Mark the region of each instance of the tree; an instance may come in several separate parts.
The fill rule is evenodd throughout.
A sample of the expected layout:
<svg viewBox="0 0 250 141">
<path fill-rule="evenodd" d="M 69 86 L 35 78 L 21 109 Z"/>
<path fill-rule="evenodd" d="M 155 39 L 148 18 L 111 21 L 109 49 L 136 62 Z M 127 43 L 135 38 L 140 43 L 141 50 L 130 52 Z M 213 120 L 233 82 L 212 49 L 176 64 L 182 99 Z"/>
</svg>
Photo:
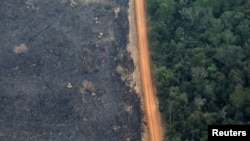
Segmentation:
<svg viewBox="0 0 250 141">
<path fill-rule="evenodd" d="M 169 69 L 165 68 L 167 67 L 161 66 L 163 67 L 158 67 L 158 68 L 154 70 L 154 75 L 156 78 L 160 87 L 168 87 L 178 84 L 178 75 Z"/>
<path fill-rule="evenodd" d="M 250 29 L 250 24 L 249 20 L 245 19 L 243 19 L 243 20 L 239 22 L 239 23 L 235 28 L 235 33 L 239 35 L 240 35 L 240 37 L 244 40 L 242 41 L 246 41 L 250 36 L 250 31 L 249 33 Z"/>
<path fill-rule="evenodd" d="M 237 37 L 235 36 L 234 35 L 229 29 L 227 29 L 223 32 L 222 33 L 222 37 L 223 41 L 227 44 L 225 45 L 228 46 L 234 44 L 236 41 Z"/>
<path fill-rule="evenodd" d="M 204 67 L 205 66 L 208 64 L 209 58 L 206 56 L 204 48 L 198 47 L 197 48 L 193 48 L 192 51 L 192 57 L 191 61 L 192 59 L 192 64 L 196 66 Z"/>
<path fill-rule="evenodd" d="M 195 80 L 201 80 L 208 76 L 208 74 L 206 70 L 207 69 L 205 69 L 201 67 L 196 67 L 191 69 L 192 73 L 192 79 Z"/>
<path fill-rule="evenodd" d="M 196 20 L 196 17 L 197 19 L 200 13 L 201 9 L 200 7 L 191 7 L 189 8 L 184 8 L 178 12 L 184 17 L 184 18 L 190 20 L 191 24 L 192 25 L 193 25 L 195 20 Z"/>
<path fill-rule="evenodd" d="M 150 20 L 150 39 L 154 70 L 161 111 L 167 124 L 167 137 L 171 140 L 206 140 L 206 128 L 205 124 L 218 124 L 249 123 L 250 103 L 249 89 L 250 85 L 250 63 L 249 59 L 250 53 L 250 31 L 249 33 L 250 25 L 250 9 L 250 0 L 191 0 L 147 0 L 152 3 L 150 11 L 153 11 Z"/>
<path fill-rule="evenodd" d="M 232 23 L 230 22 L 233 16 L 233 12 L 231 11 L 224 11 L 226 12 L 222 13 L 221 17 L 220 17 L 224 25 L 224 28 L 232 29 L 234 27 L 230 24 Z"/>
<path fill-rule="evenodd" d="M 231 85 L 235 87 L 239 87 L 239 86 L 243 87 L 245 85 L 244 76 L 241 70 L 236 69 L 232 69 L 232 71 L 231 69 L 228 75 L 228 79 Z"/>
<path fill-rule="evenodd" d="M 238 108 L 244 104 L 246 96 L 246 93 L 245 93 L 243 88 L 241 86 L 237 86 L 234 92 L 230 94 L 230 101 L 232 102 L 233 106 L 236 106 L 234 107 Z"/>
<path fill-rule="evenodd" d="M 241 47 L 233 45 L 228 45 L 230 46 L 224 46 L 217 48 L 216 47 L 216 52 L 214 56 L 212 57 L 223 64 L 228 67 L 229 67 L 233 65 L 237 65 L 238 62 L 241 62 L 242 59 L 246 57 L 245 56 Z"/>
<path fill-rule="evenodd" d="M 172 19 L 173 21 L 174 19 L 173 15 L 175 11 L 174 1 L 173 0 L 169 0 L 167 1 L 162 1 L 160 4 L 160 5 L 156 11 L 155 14 L 159 21 L 164 21 L 166 23 L 171 23 Z"/>
<path fill-rule="evenodd" d="M 157 22 L 153 25 L 152 26 L 150 30 L 151 33 L 149 34 L 158 35 L 155 37 L 158 37 L 153 39 L 157 40 L 160 41 L 160 42 L 165 40 L 168 39 L 170 34 L 168 30 L 167 31 L 167 27 L 165 23 L 161 21 Z M 150 39 L 154 37 L 150 36 Z"/>
<path fill-rule="evenodd" d="M 154 0 L 146 0 L 147 2 L 147 10 L 150 15 L 153 15 L 154 15 L 156 11 L 159 7 L 159 2 Z M 152 17 L 154 16 L 150 16 Z"/>
<path fill-rule="evenodd" d="M 207 67 L 207 71 L 210 73 L 215 73 L 218 69 L 214 63 L 212 64 L 211 65 Z"/>
<path fill-rule="evenodd" d="M 219 32 L 223 30 L 222 22 L 221 19 L 217 18 L 210 18 L 209 21 L 210 26 L 212 27 L 214 32 Z"/>
</svg>

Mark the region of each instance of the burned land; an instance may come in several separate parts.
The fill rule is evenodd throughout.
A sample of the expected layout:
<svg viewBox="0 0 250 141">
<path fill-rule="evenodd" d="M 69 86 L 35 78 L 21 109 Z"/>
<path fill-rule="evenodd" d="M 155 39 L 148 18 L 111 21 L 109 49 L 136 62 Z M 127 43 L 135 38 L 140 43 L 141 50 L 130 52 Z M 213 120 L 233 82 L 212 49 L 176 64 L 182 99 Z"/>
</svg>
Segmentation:
<svg viewBox="0 0 250 141">
<path fill-rule="evenodd" d="M 133 88 L 129 87 L 129 76 L 134 70 L 135 66 L 127 50 L 129 25 L 128 18 L 128 0 L 21 0 L 19 1 L 11 0 L 0 2 L 0 121 L 0 140 L 7 141 L 118 141 L 137 141 L 141 140 L 141 117 L 140 100 Z"/>
</svg>

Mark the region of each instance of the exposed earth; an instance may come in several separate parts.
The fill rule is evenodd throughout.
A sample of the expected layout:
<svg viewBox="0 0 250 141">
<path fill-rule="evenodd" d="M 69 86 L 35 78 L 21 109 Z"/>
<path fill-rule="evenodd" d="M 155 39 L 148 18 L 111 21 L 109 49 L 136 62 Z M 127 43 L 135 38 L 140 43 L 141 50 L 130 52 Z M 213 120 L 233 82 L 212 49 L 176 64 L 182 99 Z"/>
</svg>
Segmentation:
<svg viewBox="0 0 250 141">
<path fill-rule="evenodd" d="M 145 116 L 147 124 L 148 129 L 149 139 L 151 141 L 163 141 L 163 129 L 161 121 L 161 117 L 160 113 L 158 109 L 158 103 L 156 94 L 152 79 L 151 72 L 151 65 L 150 61 L 148 43 L 147 34 L 146 17 L 144 5 L 144 0 L 136 0 L 135 4 L 136 14 L 137 18 L 136 19 L 138 35 L 138 45 L 140 65 L 140 70 L 142 85 L 142 89 L 143 95 L 142 99 L 145 111 Z"/>
<path fill-rule="evenodd" d="M 131 82 L 131 75 L 136 69 L 130 54 L 127 50 L 129 25 L 128 18 L 128 0 L 18 0 L 9 0 L 0 2 L 0 115 L 0 140 L 3 141 L 140 141 L 142 134 L 142 114 L 140 105 L 140 99 L 133 88 L 136 84 Z"/>
</svg>

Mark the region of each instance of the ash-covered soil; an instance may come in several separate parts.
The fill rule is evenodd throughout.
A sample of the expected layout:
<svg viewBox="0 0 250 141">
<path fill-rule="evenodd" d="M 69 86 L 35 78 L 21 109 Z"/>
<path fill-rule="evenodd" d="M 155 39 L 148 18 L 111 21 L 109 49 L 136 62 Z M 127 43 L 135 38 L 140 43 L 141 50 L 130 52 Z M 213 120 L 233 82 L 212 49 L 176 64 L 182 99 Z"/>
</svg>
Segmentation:
<svg viewBox="0 0 250 141">
<path fill-rule="evenodd" d="M 128 5 L 128 0 L 17 0 L 1 0 L 0 5 L 0 140 L 3 141 L 137 141 L 141 140 L 141 117 L 140 100 L 134 90 L 128 86 L 129 76 L 134 70 L 134 66 L 133 61 L 126 49 L 128 41 L 128 36 L 129 26 L 127 13 Z"/>
</svg>

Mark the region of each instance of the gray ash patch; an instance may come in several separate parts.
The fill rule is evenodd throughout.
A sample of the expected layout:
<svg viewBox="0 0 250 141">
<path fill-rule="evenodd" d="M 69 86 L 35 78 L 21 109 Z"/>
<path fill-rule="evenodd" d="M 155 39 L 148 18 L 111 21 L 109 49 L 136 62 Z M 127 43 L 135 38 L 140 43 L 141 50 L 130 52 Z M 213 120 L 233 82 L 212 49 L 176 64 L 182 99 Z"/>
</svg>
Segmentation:
<svg viewBox="0 0 250 141">
<path fill-rule="evenodd" d="M 141 113 L 139 97 L 120 79 L 120 75 L 116 69 L 118 65 L 125 69 L 124 72 L 128 74 L 134 70 L 134 65 L 129 54 L 126 50 L 128 31 L 128 21 L 127 16 L 128 0 L 119 0 L 113 1 L 108 0 L 102 3 L 79 3 L 75 5 L 66 0 L 46 0 L 42 1 L 34 0 L 22 0 L 18 1 L 10 0 L 1 2 L 0 7 L 0 30 L 1 34 L 0 39 L 0 140 L 7 141 L 109 141 L 122 141 L 126 140 L 137 141 L 141 140 Z M 120 9 L 116 16 L 114 9 L 118 7 Z"/>
</svg>

